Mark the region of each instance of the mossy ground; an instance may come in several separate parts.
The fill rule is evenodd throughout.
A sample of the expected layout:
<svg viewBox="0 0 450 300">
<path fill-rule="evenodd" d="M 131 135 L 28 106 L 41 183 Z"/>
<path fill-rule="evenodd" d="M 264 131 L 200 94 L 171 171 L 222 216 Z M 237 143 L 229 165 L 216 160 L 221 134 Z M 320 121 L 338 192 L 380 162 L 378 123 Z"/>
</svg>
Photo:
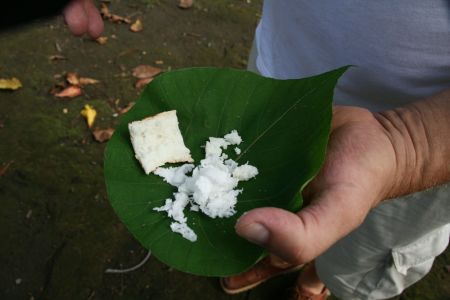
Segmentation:
<svg viewBox="0 0 450 300">
<path fill-rule="evenodd" d="M 139 33 L 130 32 L 127 26 L 106 22 L 105 34 L 109 39 L 107 45 L 100 45 L 86 38 L 75 38 L 70 35 L 60 17 L 50 20 L 40 21 L 0 33 L 0 77 L 17 76 L 25 86 L 16 92 L 0 92 L 0 164 L 12 162 L 8 170 L 0 179 L 0 299 L 279 299 L 293 281 L 293 276 L 280 278 L 264 285 L 249 293 L 236 296 L 227 296 L 220 290 L 217 279 L 192 276 L 175 271 L 151 258 L 145 266 L 131 273 L 118 275 L 103 273 L 108 268 L 127 267 L 136 264 L 146 255 L 146 251 L 130 235 L 115 215 L 107 200 L 102 171 L 104 144 L 96 143 L 79 113 L 85 103 L 93 105 L 99 114 L 95 125 L 102 128 L 118 124 L 114 115 L 116 98 L 122 107 L 139 97 L 130 70 L 140 64 L 153 64 L 157 60 L 162 60 L 164 70 L 195 66 L 220 66 L 244 68 L 261 6 L 261 1 L 222 0 L 218 1 L 196 0 L 193 8 L 186 10 L 177 9 L 175 1 L 128 1 L 112 0 L 110 6 L 112 13 L 141 17 L 145 29 Z M 450 299 L 450 276 L 443 266 L 450 264 L 450 252 L 440 256 L 432 272 L 423 281 L 406 291 L 399 299 Z M 68 70 L 101 80 L 100 84 L 86 87 L 82 96 L 69 100 L 58 99 L 49 94 L 49 90 Z M 48 57 L 55 54 L 64 55 L 65 60 L 51 61 Z"/>
</svg>

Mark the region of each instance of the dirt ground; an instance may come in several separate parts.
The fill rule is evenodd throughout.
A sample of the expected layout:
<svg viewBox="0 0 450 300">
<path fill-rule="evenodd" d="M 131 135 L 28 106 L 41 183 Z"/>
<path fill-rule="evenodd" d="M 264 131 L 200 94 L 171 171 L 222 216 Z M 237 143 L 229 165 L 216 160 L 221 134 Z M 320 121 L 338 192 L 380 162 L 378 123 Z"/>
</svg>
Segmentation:
<svg viewBox="0 0 450 300">
<path fill-rule="evenodd" d="M 22 80 L 23 88 L 16 91 L 0 91 L 0 169 L 0 239 L 0 299 L 249 299 L 283 299 L 295 277 L 291 275 L 267 283 L 250 292 L 235 296 L 225 295 L 220 289 L 217 279 L 193 276 L 173 270 L 152 258 L 140 269 L 126 274 L 104 274 L 107 268 L 124 268 L 135 265 L 145 257 L 147 251 L 138 244 L 123 226 L 108 203 L 102 172 L 103 151 L 106 145 L 95 142 L 79 112 L 86 103 L 94 106 L 98 113 L 95 126 L 106 128 L 117 124 L 116 110 L 139 97 L 131 71 L 136 65 L 163 63 L 159 66 L 165 70 L 195 66 L 211 66 L 244 68 L 261 6 L 261 1 L 249 0 L 197 0 L 192 8 L 185 10 L 177 9 L 177 1 L 148 0 L 132 1 L 108 0 L 111 12 L 143 20 L 144 30 L 137 33 L 130 32 L 127 25 L 106 22 L 105 34 L 109 39 L 104 46 L 86 38 L 77 38 L 70 35 L 61 17 L 35 22 L 26 26 L 0 33 L 0 78 L 15 76 Z M 446 251 L 437 261 L 431 273 L 421 282 L 406 291 L 399 299 L 450 299 L 450 274 L 445 268 L 450 262 L 450 250 Z M 71 71 L 100 80 L 100 84 L 85 86 L 83 95 L 72 99 L 58 99 L 49 93 L 50 88 L 64 79 L 60 77 Z M 51 55 L 63 55 L 65 59 L 51 60 Z"/>
</svg>

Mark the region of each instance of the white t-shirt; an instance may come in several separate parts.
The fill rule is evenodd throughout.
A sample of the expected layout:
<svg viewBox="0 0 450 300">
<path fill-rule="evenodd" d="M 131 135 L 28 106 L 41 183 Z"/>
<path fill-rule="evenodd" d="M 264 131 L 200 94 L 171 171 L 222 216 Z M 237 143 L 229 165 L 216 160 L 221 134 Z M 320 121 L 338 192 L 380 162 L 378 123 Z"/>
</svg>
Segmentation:
<svg viewBox="0 0 450 300">
<path fill-rule="evenodd" d="M 361 106 L 377 111 L 393 108 L 435 93 L 450 88 L 450 0 L 378 0 L 374 1 L 350 0 L 265 0 L 262 18 L 256 32 L 257 60 L 257 68 L 264 76 L 283 79 L 310 76 L 349 64 L 354 65 L 340 80 L 335 92 L 336 103 Z"/>
<path fill-rule="evenodd" d="M 348 64 L 357 65 L 344 73 L 335 90 L 335 99 L 338 104 L 355 105 L 378 111 L 400 106 L 446 89 L 450 88 L 450 0 L 265 0 L 262 18 L 256 32 L 256 67 L 263 76 L 284 79 L 297 78 L 314 75 Z M 334 294 L 343 299 L 382 299 L 391 298 L 422 277 L 430 270 L 434 258 L 447 247 L 450 218 L 450 184 L 384 202 L 370 212 L 362 226 L 337 243 L 316 259 L 316 268 L 321 279 Z M 393 265 L 385 263 L 393 260 Z"/>
</svg>

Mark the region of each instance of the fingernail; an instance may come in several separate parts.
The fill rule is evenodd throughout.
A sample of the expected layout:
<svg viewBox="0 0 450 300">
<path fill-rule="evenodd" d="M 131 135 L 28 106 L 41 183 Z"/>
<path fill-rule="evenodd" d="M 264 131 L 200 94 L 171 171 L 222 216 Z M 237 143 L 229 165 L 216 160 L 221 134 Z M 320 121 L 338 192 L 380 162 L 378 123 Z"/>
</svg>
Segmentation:
<svg viewBox="0 0 450 300">
<path fill-rule="evenodd" d="M 258 223 L 252 223 L 248 225 L 240 228 L 237 232 L 240 236 L 256 244 L 260 245 L 264 245 L 268 242 L 269 236 L 269 232 L 266 227 Z"/>
</svg>

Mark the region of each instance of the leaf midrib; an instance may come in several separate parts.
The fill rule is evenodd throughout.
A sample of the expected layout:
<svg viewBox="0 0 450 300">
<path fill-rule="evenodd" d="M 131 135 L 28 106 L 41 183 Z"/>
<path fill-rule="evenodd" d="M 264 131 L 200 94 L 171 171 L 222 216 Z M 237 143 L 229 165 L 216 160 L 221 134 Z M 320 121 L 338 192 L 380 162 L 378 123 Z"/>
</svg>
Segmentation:
<svg viewBox="0 0 450 300">
<path fill-rule="evenodd" d="M 248 145 L 246 149 L 243 150 L 239 156 L 237 156 L 236 161 L 239 161 L 241 157 L 251 149 L 262 137 L 284 118 L 285 114 L 286 115 L 295 107 L 305 98 L 316 91 L 319 88 L 315 87 L 311 89 L 296 101 L 284 112 L 273 122 L 264 130 Z M 326 79 L 321 82 L 316 86 L 321 86 L 329 81 L 330 80 Z"/>
</svg>

